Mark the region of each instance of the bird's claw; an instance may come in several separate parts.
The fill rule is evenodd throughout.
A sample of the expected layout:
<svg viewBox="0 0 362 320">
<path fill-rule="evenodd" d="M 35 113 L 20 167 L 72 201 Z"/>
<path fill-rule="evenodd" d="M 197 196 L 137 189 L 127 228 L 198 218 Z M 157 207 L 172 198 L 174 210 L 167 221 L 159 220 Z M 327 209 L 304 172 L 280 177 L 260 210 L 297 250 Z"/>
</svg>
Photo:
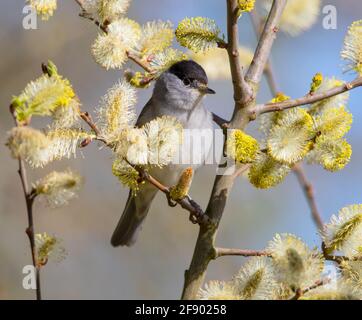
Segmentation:
<svg viewBox="0 0 362 320">
<path fill-rule="evenodd" d="M 200 206 L 193 200 L 192 200 L 190 196 L 187 196 L 189 202 L 192 206 L 194 208 L 194 212 L 190 213 L 189 220 L 194 224 L 203 224 L 205 221 L 205 214 Z"/>
<path fill-rule="evenodd" d="M 168 204 L 170 207 L 175 207 L 177 206 L 177 202 L 172 199 L 169 194 L 167 194 L 167 198 Z"/>
</svg>

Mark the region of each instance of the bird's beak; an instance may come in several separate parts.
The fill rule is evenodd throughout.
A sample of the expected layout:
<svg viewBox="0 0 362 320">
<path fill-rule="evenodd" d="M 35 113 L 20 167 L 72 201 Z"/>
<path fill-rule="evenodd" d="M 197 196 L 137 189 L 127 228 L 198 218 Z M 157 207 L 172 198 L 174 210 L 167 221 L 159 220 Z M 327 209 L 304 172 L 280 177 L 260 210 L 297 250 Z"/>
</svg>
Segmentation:
<svg viewBox="0 0 362 320">
<path fill-rule="evenodd" d="M 205 93 L 208 94 L 215 94 L 216 92 L 212 89 L 208 87 L 206 87 Z"/>
<path fill-rule="evenodd" d="M 205 94 L 215 94 L 216 92 L 212 89 L 208 87 L 206 86 L 208 85 L 202 84 L 200 83 L 197 88 L 200 92 L 200 93 Z"/>
</svg>

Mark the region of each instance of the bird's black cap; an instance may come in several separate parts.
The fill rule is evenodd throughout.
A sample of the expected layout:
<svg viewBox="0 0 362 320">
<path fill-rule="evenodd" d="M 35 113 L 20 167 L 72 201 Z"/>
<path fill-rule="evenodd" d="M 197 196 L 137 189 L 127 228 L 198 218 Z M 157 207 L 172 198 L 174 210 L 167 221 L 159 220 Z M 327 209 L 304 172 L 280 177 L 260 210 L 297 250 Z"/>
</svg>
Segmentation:
<svg viewBox="0 0 362 320">
<path fill-rule="evenodd" d="M 175 75 L 180 79 L 183 81 L 186 79 L 191 80 L 196 80 L 206 85 L 207 85 L 208 81 L 208 79 L 206 73 L 202 67 L 197 63 L 195 61 L 189 60 L 184 60 L 174 64 L 169 70 L 169 72 Z"/>
</svg>

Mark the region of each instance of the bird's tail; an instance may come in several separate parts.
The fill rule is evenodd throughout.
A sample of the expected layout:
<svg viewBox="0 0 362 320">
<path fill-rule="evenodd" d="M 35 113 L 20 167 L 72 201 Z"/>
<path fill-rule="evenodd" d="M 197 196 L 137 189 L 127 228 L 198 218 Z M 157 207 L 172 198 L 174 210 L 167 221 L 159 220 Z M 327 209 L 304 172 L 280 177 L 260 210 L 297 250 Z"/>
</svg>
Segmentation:
<svg viewBox="0 0 362 320">
<path fill-rule="evenodd" d="M 112 236 L 111 240 L 111 244 L 116 247 L 117 246 L 132 246 L 137 239 L 138 234 L 147 215 L 154 197 L 158 190 L 147 190 L 139 192 L 141 193 L 134 197 L 130 191 L 126 205 L 121 217 Z"/>
</svg>

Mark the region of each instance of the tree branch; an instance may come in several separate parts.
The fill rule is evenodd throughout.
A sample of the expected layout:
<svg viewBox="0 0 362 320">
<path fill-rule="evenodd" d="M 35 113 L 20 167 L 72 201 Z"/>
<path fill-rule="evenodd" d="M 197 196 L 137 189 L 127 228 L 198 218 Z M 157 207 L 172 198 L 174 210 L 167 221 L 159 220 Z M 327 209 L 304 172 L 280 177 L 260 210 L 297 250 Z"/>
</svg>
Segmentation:
<svg viewBox="0 0 362 320">
<path fill-rule="evenodd" d="M 104 32 L 107 33 L 107 27 L 108 26 L 104 25 L 98 21 L 91 15 L 88 13 L 87 12 L 84 7 L 84 1 L 82 0 L 75 0 L 75 1 L 79 6 L 81 9 L 81 13 L 79 13 L 79 16 L 83 18 L 87 19 L 93 22 Z"/>
<path fill-rule="evenodd" d="M 325 285 L 331 282 L 331 280 L 330 278 L 326 278 L 318 281 L 316 283 L 309 287 L 304 289 L 298 289 L 295 294 L 290 300 L 297 300 L 302 297 L 302 296 L 310 291 L 311 291 L 317 288 Z"/>
<path fill-rule="evenodd" d="M 94 122 L 92 118 L 88 112 L 80 112 L 80 116 L 82 120 L 84 120 L 87 124 L 94 132 L 97 137 L 98 140 L 100 136 L 100 132 L 98 128 Z"/>
<path fill-rule="evenodd" d="M 250 85 L 245 81 L 242 67 L 240 62 L 239 53 L 239 43 L 238 20 L 238 4 L 236 0 L 227 0 L 227 17 L 228 25 L 227 23 L 228 37 L 228 45 L 227 49 L 229 58 L 233 85 L 234 91 L 234 99 L 237 104 L 237 108 L 241 108 L 243 103 L 244 103 L 251 99 L 253 95 L 253 91 Z"/>
<path fill-rule="evenodd" d="M 215 259 L 224 256 L 241 256 L 246 257 L 265 256 L 270 256 L 270 253 L 264 250 L 251 250 L 227 248 L 215 248 Z"/>
<path fill-rule="evenodd" d="M 30 246 L 32 259 L 32 263 L 36 273 L 35 275 L 36 279 L 36 299 L 41 300 L 40 270 L 40 268 L 37 263 L 36 253 L 35 238 L 34 231 L 33 208 L 33 204 L 35 198 L 29 186 L 27 178 L 27 174 L 24 162 L 20 157 L 18 160 L 19 169 L 18 167 L 18 172 L 21 182 L 23 192 L 26 203 L 28 225 L 25 231 L 29 239 Z M 10 106 L 10 111 L 12 115 L 15 122 L 16 126 L 19 126 L 12 106 Z"/>
<path fill-rule="evenodd" d="M 291 108 L 305 105 L 310 104 L 324 100 L 351 90 L 358 87 L 362 86 L 362 77 L 358 77 L 358 78 L 349 83 L 344 84 L 340 86 L 320 93 L 308 94 L 302 98 L 289 100 L 283 102 L 277 103 L 270 103 L 262 105 L 256 105 L 254 108 L 253 113 L 257 115 L 270 112 L 279 111 Z"/>
<path fill-rule="evenodd" d="M 228 121 L 220 117 L 214 113 L 212 113 L 213 119 L 213 120 L 220 128 L 225 129 L 228 127 Z"/>
<path fill-rule="evenodd" d="M 220 221 L 222 217 L 226 204 L 226 202 L 235 179 L 235 175 L 217 175 L 215 179 L 209 202 L 205 212 L 214 223 L 206 226 L 201 225 L 195 248 L 189 269 L 185 271 L 185 281 L 182 295 L 182 299 L 195 299 L 204 279 L 208 265 L 215 255 L 214 243 Z M 236 12 L 238 4 L 236 0 L 227 0 L 228 51 L 234 92 L 234 99 L 235 103 L 233 115 L 229 125 L 230 128 L 244 129 L 251 120 L 250 115 L 250 108 L 254 106 L 255 102 L 255 94 L 256 88 L 249 85 L 246 87 L 241 71 L 239 59 L 237 57 L 237 49 L 239 44 L 237 19 Z M 271 21 L 276 24 L 280 16 L 279 12 L 281 4 L 285 5 L 285 0 L 276 0 L 273 5 L 273 11 L 277 6 L 277 18 L 273 12 L 269 21 L 269 25 Z M 260 46 L 264 55 L 268 58 L 274 38 L 264 40 L 264 44 Z M 260 59 L 255 59 L 254 64 L 260 65 Z M 262 65 L 261 73 L 266 65 L 261 61 Z"/>
<path fill-rule="evenodd" d="M 146 71 L 150 73 L 153 73 L 154 71 L 147 62 L 146 62 L 142 60 L 137 56 L 128 51 L 127 50 L 127 54 L 128 58 L 134 62 Z"/>
<path fill-rule="evenodd" d="M 195 221 L 200 224 L 210 224 L 210 219 L 205 214 L 197 203 L 188 196 L 184 198 L 176 201 L 182 208 L 190 212 L 191 215 L 190 218 L 191 221 Z M 141 178 L 145 180 L 154 186 L 166 195 L 169 201 L 172 201 L 169 197 L 170 189 L 151 176 L 146 171 L 141 168 L 135 167 L 135 169 L 139 171 Z M 193 220 L 193 216 L 195 219 L 197 220 Z"/>
<path fill-rule="evenodd" d="M 311 211 L 312 217 L 316 225 L 320 232 L 322 232 L 324 228 L 324 224 L 322 220 L 321 216 L 317 207 L 313 186 L 308 180 L 301 164 L 296 164 L 293 168 L 293 170 L 297 177 L 300 185 L 302 186 L 304 193 L 309 205 Z"/>
<path fill-rule="evenodd" d="M 245 78 L 246 80 L 256 84 L 258 84 L 260 81 L 270 54 L 272 46 L 276 37 L 276 34 L 278 30 L 278 24 L 286 4 L 286 0 L 274 0 L 268 17 L 264 28 L 261 34 L 259 42 L 255 52 L 254 57 Z"/>
</svg>

